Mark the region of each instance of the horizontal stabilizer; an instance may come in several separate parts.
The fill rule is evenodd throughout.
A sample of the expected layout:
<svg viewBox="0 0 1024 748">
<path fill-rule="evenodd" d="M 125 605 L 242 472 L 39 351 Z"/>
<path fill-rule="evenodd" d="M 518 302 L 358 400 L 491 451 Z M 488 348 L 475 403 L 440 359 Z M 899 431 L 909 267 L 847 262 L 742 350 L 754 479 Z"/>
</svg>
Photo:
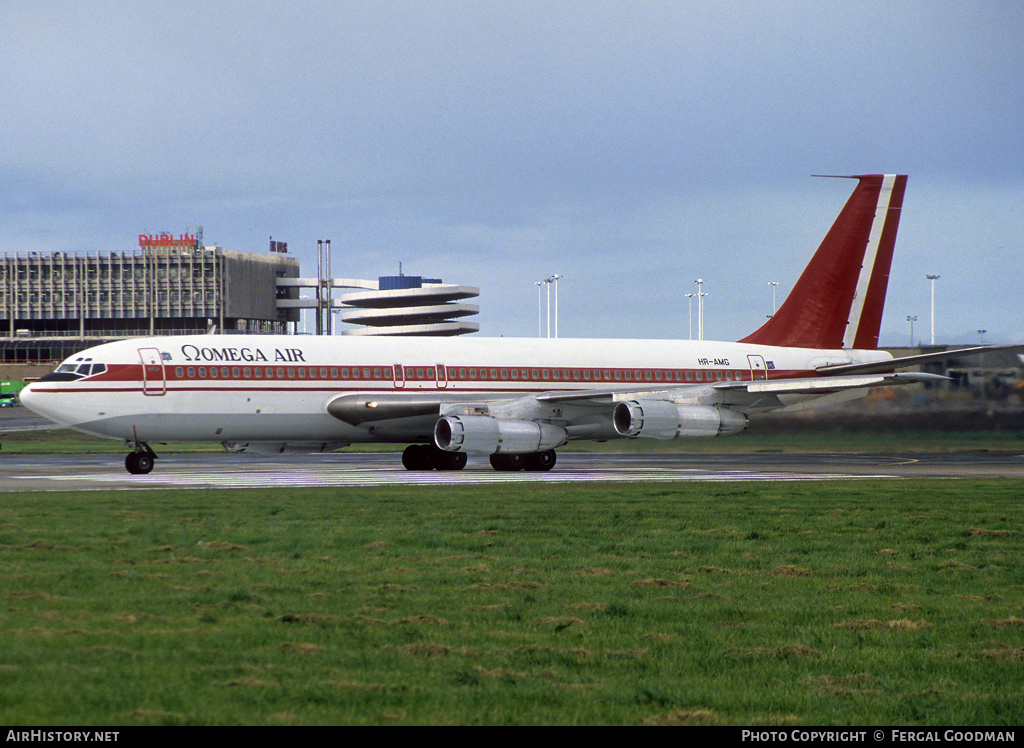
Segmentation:
<svg viewBox="0 0 1024 748">
<path fill-rule="evenodd" d="M 900 368 L 933 362 L 977 356 L 990 352 L 1012 349 L 1019 349 L 1024 350 L 1024 346 L 1015 344 L 991 346 L 977 346 L 934 353 L 923 354 L 870 363 L 854 364 L 841 364 L 821 367 L 816 370 L 817 374 L 828 375 L 838 375 L 858 373 L 874 373 L 891 371 L 895 368 Z"/>
</svg>

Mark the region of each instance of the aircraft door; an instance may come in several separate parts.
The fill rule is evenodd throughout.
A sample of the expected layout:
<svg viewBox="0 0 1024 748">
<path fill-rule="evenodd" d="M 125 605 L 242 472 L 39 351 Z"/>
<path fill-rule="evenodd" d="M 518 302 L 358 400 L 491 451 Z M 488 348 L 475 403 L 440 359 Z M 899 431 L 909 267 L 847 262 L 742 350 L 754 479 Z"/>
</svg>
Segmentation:
<svg viewBox="0 0 1024 748">
<path fill-rule="evenodd" d="M 397 390 L 405 387 L 405 378 L 404 367 L 400 364 L 396 364 L 393 366 L 394 374 L 394 386 Z"/>
<path fill-rule="evenodd" d="M 763 356 L 757 355 L 748 355 L 747 357 L 751 372 L 751 377 L 752 381 L 761 380 L 767 380 L 767 367 Z"/>
<path fill-rule="evenodd" d="M 438 388 L 446 388 L 448 383 L 447 376 L 447 370 L 445 366 L 439 363 L 440 364 L 436 364 L 436 380 Z"/>
<path fill-rule="evenodd" d="M 166 383 L 164 363 L 160 350 L 154 348 L 140 348 L 138 351 L 142 367 L 143 394 L 149 396 L 163 396 L 166 391 Z"/>
</svg>

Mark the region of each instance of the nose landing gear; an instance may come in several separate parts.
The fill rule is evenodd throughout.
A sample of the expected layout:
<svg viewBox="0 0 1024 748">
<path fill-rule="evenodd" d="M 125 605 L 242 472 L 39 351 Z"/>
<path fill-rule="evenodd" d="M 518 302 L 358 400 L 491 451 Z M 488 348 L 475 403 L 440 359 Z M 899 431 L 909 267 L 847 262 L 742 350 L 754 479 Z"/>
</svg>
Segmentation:
<svg viewBox="0 0 1024 748">
<path fill-rule="evenodd" d="M 153 469 L 155 460 L 157 456 L 153 450 L 144 442 L 140 442 L 136 444 L 135 451 L 129 453 L 125 459 L 125 466 L 128 472 L 132 474 L 149 474 Z"/>
</svg>

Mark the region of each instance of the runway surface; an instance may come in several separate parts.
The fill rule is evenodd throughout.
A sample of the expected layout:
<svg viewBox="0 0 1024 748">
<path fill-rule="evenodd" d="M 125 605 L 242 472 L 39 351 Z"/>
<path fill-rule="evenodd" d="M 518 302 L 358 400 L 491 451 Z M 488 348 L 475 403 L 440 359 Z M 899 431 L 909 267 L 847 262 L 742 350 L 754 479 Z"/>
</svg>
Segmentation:
<svg viewBox="0 0 1024 748">
<path fill-rule="evenodd" d="M 355 454 L 351 453 L 264 456 L 241 454 L 168 454 L 157 460 L 156 469 L 149 475 L 132 476 L 125 471 L 121 455 L 24 456 L 0 454 L 0 491 L 33 491 L 122 489 L 257 488 L 297 486 L 340 487 L 398 485 L 473 485 L 522 483 L 621 482 L 824 481 L 840 479 L 890 479 L 984 477 L 1024 478 L 1024 454 L 978 452 L 974 453 L 896 455 L 759 453 L 737 454 L 670 454 L 560 453 L 556 467 L 551 472 L 499 472 L 492 470 L 484 457 L 472 456 L 465 470 L 454 472 L 410 472 L 401 467 L 400 453 Z"/>
</svg>

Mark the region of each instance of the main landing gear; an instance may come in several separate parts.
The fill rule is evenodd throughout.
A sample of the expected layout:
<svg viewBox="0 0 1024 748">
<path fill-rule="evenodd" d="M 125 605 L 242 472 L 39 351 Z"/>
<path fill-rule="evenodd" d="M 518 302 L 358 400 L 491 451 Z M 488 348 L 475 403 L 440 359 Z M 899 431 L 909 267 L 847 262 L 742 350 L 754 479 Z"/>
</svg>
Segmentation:
<svg viewBox="0 0 1024 748">
<path fill-rule="evenodd" d="M 143 442 L 139 442 L 136 446 L 134 451 L 127 455 L 125 461 L 125 466 L 129 473 L 134 474 L 149 474 L 153 469 L 155 460 L 157 456 L 149 446 L 149 445 Z"/>
<path fill-rule="evenodd" d="M 467 462 L 467 455 L 463 453 L 442 451 L 433 445 L 411 445 L 403 451 L 402 460 L 403 466 L 409 471 L 442 470 L 462 470 Z M 552 469 L 556 462 L 556 454 L 553 449 L 537 453 L 519 454 L 494 454 L 490 456 L 490 464 L 497 471 L 511 472 L 524 470 L 529 471 L 547 471 Z"/>
<path fill-rule="evenodd" d="M 402 460 L 403 466 L 409 471 L 424 470 L 460 470 L 464 468 L 467 461 L 466 453 L 446 452 L 433 445 L 411 445 L 403 451 Z"/>
<path fill-rule="evenodd" d="M 556 463 L 556 455 L 555 450 L 547 450 L 541 452 L 525 454 L 494 454 L 490 456 L 490 464 L 496 471 L 550 471 Z"/>
<path fill-rule="evenodd" d="M 402 460 L 403 466 L 409 471 L 438 470 L 462 470 L 467 462 L 467 455 L 463 453 L 442 451 L 433 445 L 411 445 L 403 451 Z M 556 460 L 555 450 L 547 450 L 542 452 L 523 454 L 494 454 L 490 456 L 490 464 L 496 471 L 548 471 L 554 467 Z"/>
</svg>

